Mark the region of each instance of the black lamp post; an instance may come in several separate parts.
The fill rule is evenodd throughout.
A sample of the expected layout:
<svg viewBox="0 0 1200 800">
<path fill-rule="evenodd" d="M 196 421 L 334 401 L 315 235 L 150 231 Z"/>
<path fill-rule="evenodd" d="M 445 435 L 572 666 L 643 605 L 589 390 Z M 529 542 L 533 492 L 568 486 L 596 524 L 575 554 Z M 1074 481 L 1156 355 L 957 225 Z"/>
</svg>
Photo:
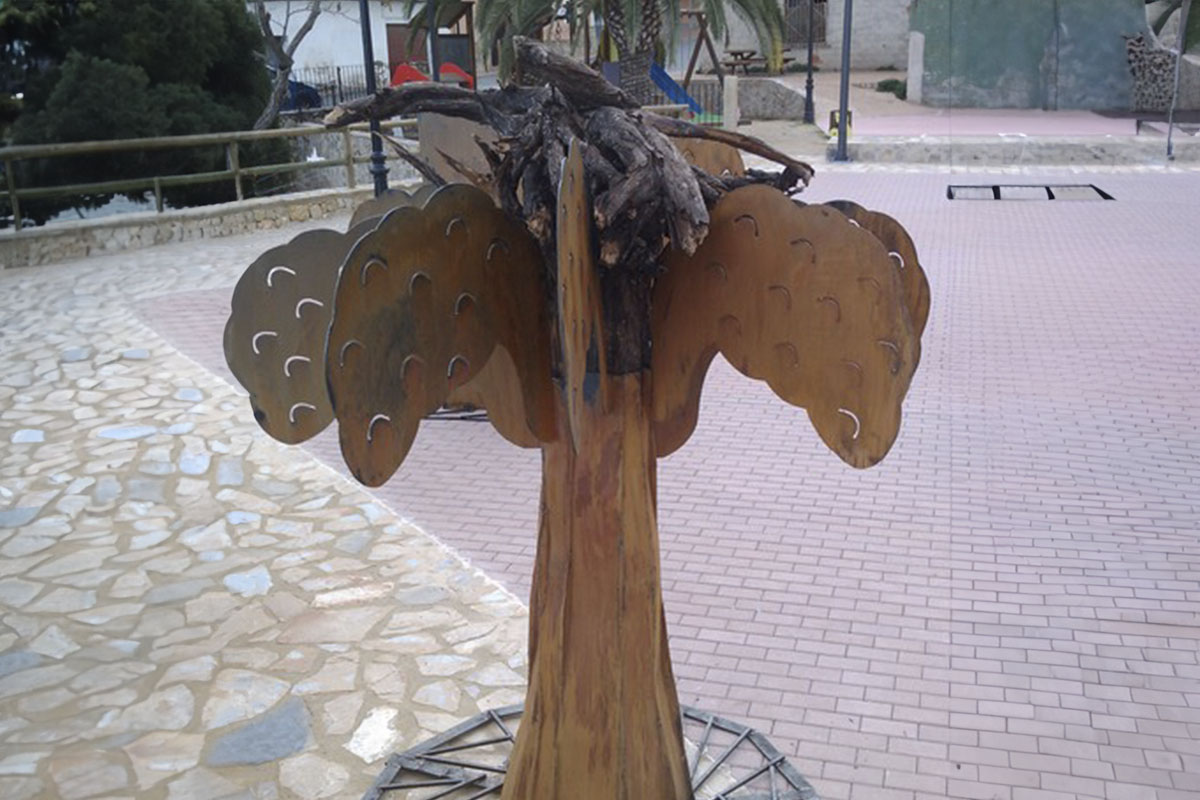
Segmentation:
<svg viewBox="0 0 1200 800">
<path fill-rule="evenodd" d="M 850 70 L 851 37 L 853 0 L 845 0 L 840 91 L 839 102 L 838 131 L 838 141 L 834 160 L 841 162 L 848 161 L 847 140 Z"/>
<path fill-rule="evenodd" d="M 438 4 L 432 0 L 428 0 L 426 7 L 427 18 L 426 22 L 428 41 L 428 49 L 430 80 L 434 82 L 440 82 L 440 47 L 438 35 L 438 22 L 437 18 Z"/>
<path fill-rule="evenodd" d="M 383 152 L 383 143 L 378 118 L 372 117 L 369 123 L 372 151 L 369 170 L 373 177 L 375 195 L 379 196 L 385 193 L 388 187 L 387 175 L 388 171 Z M 359 0 L 361 29 L 362 35 L 366 88 L 369 94 L 375 94 L 377 89 L 369 14 L 369 0 Z"/>
<path fill-rule="evenodd" d="M 805 104 L 803 122 L 809 124 L 815 124 L 814 96 L 814 81 L 813 77 L 814 65 L 814 43 L 813 39 L 814 19 L 814 8 L 816 0 L 807 0 L 808 6 L 807 48 L 808 54 Z"/>
</svg>

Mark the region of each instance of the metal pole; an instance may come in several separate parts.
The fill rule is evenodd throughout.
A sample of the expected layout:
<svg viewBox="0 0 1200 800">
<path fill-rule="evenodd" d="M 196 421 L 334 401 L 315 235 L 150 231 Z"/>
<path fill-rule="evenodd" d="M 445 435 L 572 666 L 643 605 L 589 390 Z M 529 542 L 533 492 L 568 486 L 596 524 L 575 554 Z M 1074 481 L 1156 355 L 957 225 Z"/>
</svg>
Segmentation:
<svg viewBox="0 0 1200 800">
<path fill-rule="evenodd" d="M 235 140 L 226 145 L 228 167 L 233 173 L 233 178 L 235 186 L 235 196 L 238 201 L 242 201 L 244 197 L 240 176 L 240 163 L 238 142 Z"/>
<path fill-rule="evenodd" d="M 808 0 L 808 34 L 807 53 L 808 57 L 805 102 L 803 122 L 809 124 L 815 124 L 814 96 L 814 80 L 813 76 L 814 66 L 814 44 L 813 37 L 815 0 Z"/>
<path fill-rule="evenodd" d="M 847 152 L 847 122 L 849 97 L 851 37 L 853 5 L 853 0 L 845 0 L 842 50 L 841 77 L 839 101 L 838 142 L 834 161 L 844 162 L 849 160 Z"/>
<path fill-rule="evenodd" d="M 10 203 L 13 212 L 14 220 L 14 227 L 17 231 L 21 230 L 23 221 L 15 183 L 15 175 L 14 171 L 15 165 L 14 161 L 7 159 L 4 161 L 7 186 Z"/>
<path fill-rule="evenodd" d="M 440 50 L 438 36 L 437 14 L 438 4 L 433 0 L 427 0 L 426 6 L 427 12 L 427 18 L 426 22 L 428 41 L 428 52 L 430 72 L 430 80 L 440 82 Z"/>
<path fill-rule="evenodd" d="M 1173 147 L 1173 131 L 1175 111 L 1178 100 L 1182 64 L 1186 39 L 1188 20 L 1193 0 L 1185 0 L 1181 14 L 1174 80 L 1174 85 L 1171 105 L 1169 111 L 1167 145 L 1167 159 L 1173 161 L 1175 157 Z"/>
<path fill-rule="evenodd" d="M 383 152 L 383 146 L 378 119 L 373 116 L 370 120 L 371 144 L 372 151 L 369 170 L 374 179 L 375 196 L 380 196 L 387 191 L 387 169 Z M 369 12 L 369 0 L 359 0 L 360 14 L 360 24 L 362 33 L 364 66 L 367 92 L 373 95 L 377 90 Z"/>
</svg>

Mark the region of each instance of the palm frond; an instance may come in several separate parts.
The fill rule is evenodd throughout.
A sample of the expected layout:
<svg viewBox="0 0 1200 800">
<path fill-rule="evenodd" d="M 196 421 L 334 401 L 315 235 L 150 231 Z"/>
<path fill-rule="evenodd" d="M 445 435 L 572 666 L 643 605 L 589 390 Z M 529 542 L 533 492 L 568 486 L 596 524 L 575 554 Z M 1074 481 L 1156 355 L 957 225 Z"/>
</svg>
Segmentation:
<svg viewBox="0 0 1200 800">
<path fill-rule="evenodd" d="M 773 72 L 782 69 L 784 22 L 780 7 L 775 0 L 729 0 L 729 5 L 737 15 L 754 30 L 760 49 L 767 58 L 767 68 Z M 725 13 L 725 0 L 704 0 L 703 5 L 709 20 L 709 25 L 715 36 L 722 36 L 727 26 L 727 19 Z"/>
</svg>

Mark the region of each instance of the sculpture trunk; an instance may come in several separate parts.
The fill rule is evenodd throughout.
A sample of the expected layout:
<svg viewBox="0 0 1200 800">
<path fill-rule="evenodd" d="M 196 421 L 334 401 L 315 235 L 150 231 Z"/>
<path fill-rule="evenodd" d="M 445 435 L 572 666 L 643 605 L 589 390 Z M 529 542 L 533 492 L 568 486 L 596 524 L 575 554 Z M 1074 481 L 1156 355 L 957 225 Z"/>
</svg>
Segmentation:
<svg viewBox="0 0 1200 800">
<path fill-rule="evenodd" d="M 504 787 L 502 800 L 607 800 L 644 798 L 690 800 L 691 794 L 662 604 L 655 502 L 655 454 L 647 399 L 648 373 L 608 376 L 586 406 L 575 446 L 561 407 L 558 440 L 543 447 L 543 482 L 538 547 L 530 607 L 530 678 L 525 710 Z"/>
</svg>

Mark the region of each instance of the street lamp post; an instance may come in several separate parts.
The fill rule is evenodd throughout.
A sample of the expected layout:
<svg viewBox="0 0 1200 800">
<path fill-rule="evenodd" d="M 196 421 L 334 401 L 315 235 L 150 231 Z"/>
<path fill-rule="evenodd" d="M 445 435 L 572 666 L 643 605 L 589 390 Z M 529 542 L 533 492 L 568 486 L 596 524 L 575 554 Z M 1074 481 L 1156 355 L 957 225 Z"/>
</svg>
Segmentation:
<svg viewBox="0 0 1200 800">
<path fill-rule="evenodd" d="M 834 160 L 841 162 L 850 160 L 847 153 L 848 116 L 850 71 L 851 37 L 853 5 L 853 0 L 845 0 L 842 50 L 841 77 L 839 98 L 838 141 Z"/>
<path fill-rule="evenodd" d="M 808 4 L 807 51 L 808 55 L 805 103 L 803 121 L 807 124 L 815 124 L 814 96 L 814 80 L 813 76 L 814 66 L 814 43 L 813 39 L 814 19 L 814 8 L 816 0 L 807 0 Z"/>
<path fill-rule="evenodd" d="M 371 145 L 372 151 L 369 170 L 373 177 L 375 195 L 379 196 L 385 193 L 388 187 L 387 173 L 379 122 L 377 118 L 372 117 L 369 124 L 371 136 Z M 359 0 L 361 30 L 362 34 L 366 88 L 369 94 L 375 94 L 377 89 L 369 14 L 369 0 Z"/>
<path fill-rule="evenodd" d="M 434 82 L 440 82 L 440 45 L 438 35 L 438 21 L 437 16 L 438 4 L 431 1 L 426 4 L 427 18 L 426 22 L 428 41 L 428 52 L 430 80 Z"/>
</svg>

